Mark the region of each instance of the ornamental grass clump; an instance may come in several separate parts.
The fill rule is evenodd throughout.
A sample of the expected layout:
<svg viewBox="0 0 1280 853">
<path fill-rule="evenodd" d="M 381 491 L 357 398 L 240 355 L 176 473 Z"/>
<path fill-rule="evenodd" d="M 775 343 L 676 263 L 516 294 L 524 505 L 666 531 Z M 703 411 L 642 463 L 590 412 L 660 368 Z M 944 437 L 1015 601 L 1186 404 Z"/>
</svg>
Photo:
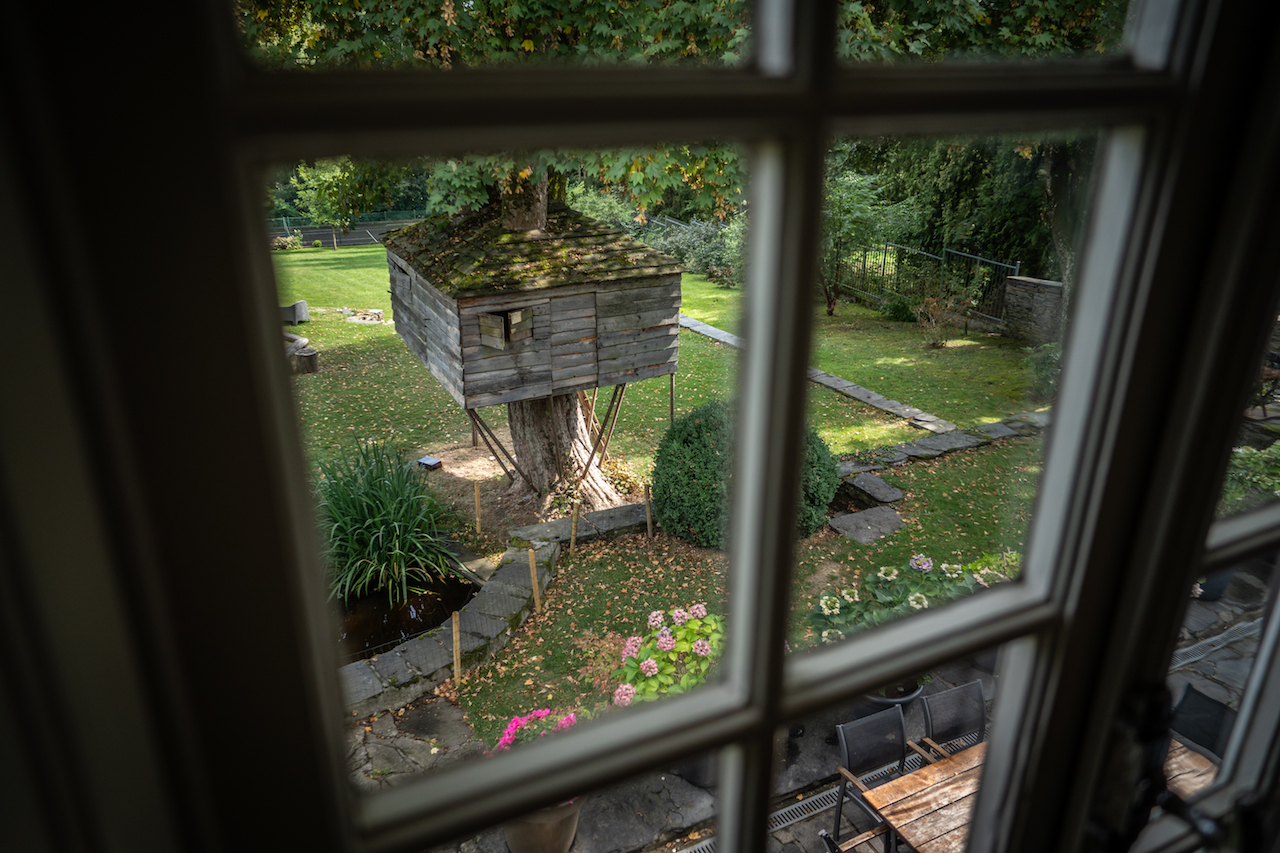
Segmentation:
<svg viewBox="0 0 1280 853">
<path fill-rule="evenodd" d="M 704 682 L 722 651 L 725 617 L 708 613 L 705 604 L 698 603 L 687 608 L 675 608 L 668 613 L 660 610 L 651 611 L 648 618 L 648 634 L 628 637 L 624 647 L 622 665 L 612 675 L 622 681 L 613 692 L 613 705 L 624 706 L 637 702 L 652 700 L 664 695 L 682 693 Z"/>
<path fill-rule="evenodd" d="M 385 592 L 392 606 L 404 603 L 411 594 L 425 593 L 455 573 L 456 560 L 446 547 L 445 527 L 450 511 L 432 496 L 422 475 L 384 443 L 363 442 L 352 453 L 320 464 L 315 490 L 330 577 L 331 596 L 347 602 L 374 592 Z"/>
<path fill-rule="evenodd" d="M 915 554 L 900 568 L 888 566 L 862 573 L 846 588 L 826 591 L 816 599 L 808 620 L 822 643 L 832 643 L 861 631 L 970 594 L 977 590 L 1013 579 L 1019 575 L 1021 557 L 1017 552 L 1007 551 L 999 554 L 985 554 L 966 565 L 945 563 L 937 564 L 925 554 Z"/>
</svg>

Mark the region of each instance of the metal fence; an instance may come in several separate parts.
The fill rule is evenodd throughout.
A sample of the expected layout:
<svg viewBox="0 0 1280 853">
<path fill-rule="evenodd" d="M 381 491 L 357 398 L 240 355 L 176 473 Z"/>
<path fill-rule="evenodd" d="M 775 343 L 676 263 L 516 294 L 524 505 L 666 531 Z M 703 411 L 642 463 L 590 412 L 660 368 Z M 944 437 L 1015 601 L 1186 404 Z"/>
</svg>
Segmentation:
<svg viewBox="0 0 1280 853">
<path fill-rule="evenodd" d="M 880 306 L 897 296 L 915 304 L 929 297 L 955 300 L 975 313 L 993 320 L 1002 320 L 1006 277 L 1019 274 L 1020 264 L 1009 264 L 947 248 L 940 256 L 920 249 L 886 242 L 882 247 L 859 247 L 848 253 L 841 253 L 835 274 L 841 292 L 860 300 Z"/>
</svg>

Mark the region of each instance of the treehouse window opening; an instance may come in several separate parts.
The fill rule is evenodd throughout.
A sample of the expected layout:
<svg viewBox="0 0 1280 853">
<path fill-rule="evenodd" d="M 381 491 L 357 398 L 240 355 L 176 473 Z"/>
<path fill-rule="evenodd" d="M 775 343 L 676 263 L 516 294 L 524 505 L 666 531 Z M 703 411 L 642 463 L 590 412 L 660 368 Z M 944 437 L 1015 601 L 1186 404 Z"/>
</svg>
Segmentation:
<svg viewBox="0 0 1280 853">
<path fill-rule="evenodd" d="M 527 308 L 502 312 L 487 313 L 478 315 L 482 345 L 496 349 L 503 350 L 532 338 L 532 311 Z"/>
</svg>

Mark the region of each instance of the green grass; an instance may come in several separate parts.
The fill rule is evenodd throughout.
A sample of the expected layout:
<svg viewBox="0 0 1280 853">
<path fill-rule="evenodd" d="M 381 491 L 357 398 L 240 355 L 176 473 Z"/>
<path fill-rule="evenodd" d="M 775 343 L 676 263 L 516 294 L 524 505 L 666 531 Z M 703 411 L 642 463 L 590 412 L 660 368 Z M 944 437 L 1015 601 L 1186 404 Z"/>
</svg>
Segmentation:
<svg viewBox="0 0 1280 853">
<path fill-rule="evenodd" d="M 391 319 L 388 270 L 385 249 L 380 245 L 344 247 L 336 251 L 330 248 L 292 250 L 272 253 L 281 305 L 287 305 L 299 300 L 306 300 L 309 307 L 347 307 L 355 310 L 383 308 L 386 318 Z"/>
<path fill-rule="evenodd" d="M 859 305 L 840 303 L 835 317 L 826 316 L 825 304 L 815 302 L 812 314 L 814 323 L 812 365 L 888 397 L 932 413 L 966 428 L 1038 408 L 1027 397 L 1031 377 L 1025 365 L 1024 344 L 995 335 L 958 330 L 942 349 L 925 349 L 921 332 L 915 324 L 889 322 L 878 312 Z M 742 289 L 724 289 L 699 276 L 685 275 L 682 286 L 682 312 L 707 323 L 737 334 L 743 299 Z"/>
<path fill-rule="evenodd" d="M 894 506 L 906 523 L 899 532 L 869 545 L 861 545 L 827 530 L 805 541 L 797 553 L 794 578 L 796 595 L 792 603 L 791 638 L 799 649 L 814 643 L 803 620 L 822 591 L 850 585 L 857 573 L 875 572 L 880 566 L 901 567 L 915 554 L 922 553 L 939 563 L 967 563 L 986 553 L 1023 549 L 1043 462 L 1043 438 L 1009 439 L 975 449 L 878 471 L 876 476 L 904 491 L 904 499 Z"/>
<path fill-rule="evenodd" d="M 692 548 L 665 537 L 630 536 L 620 541 L 583 543 L 575 556 L 562 555 L 558 561 L 555 580 L 544 600 L 544 611 L 528 620 L 511 642 L 491 659 L 469 672 L 457 698 L 479 738 L 493 746 L 511 717 L 541 708 L 577 712 L 606 709 L 616 683 L 608 674 L 621 663 L 621 646 L 627 636 L 647 633 L 648 612 L 705 602 L 711 612 L 724 613 L 725 561 L 719 553 Z"/>
</svg>

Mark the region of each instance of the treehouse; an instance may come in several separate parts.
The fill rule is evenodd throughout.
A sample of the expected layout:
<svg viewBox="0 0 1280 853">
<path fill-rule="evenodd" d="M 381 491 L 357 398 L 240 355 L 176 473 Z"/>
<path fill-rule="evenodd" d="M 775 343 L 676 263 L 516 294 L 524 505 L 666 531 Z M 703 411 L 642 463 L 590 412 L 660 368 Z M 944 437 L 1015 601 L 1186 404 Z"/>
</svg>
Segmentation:
<svg viewBox="0 0 1280 853">
<path fill-rule="evenodd" d="M 494 203 L 451 220 L 438 217 L 398 229 L 385 238 L 396 330 L 410 348 L 468 413 L 482 407 L 574 393 L 677 372 L 681 269 L 677 261 L 604 224 L 584 216 L 557 202 L 549 203 L 545 230 L 515 231 L 504 228 L 499 204 Z"/>
</svg>

